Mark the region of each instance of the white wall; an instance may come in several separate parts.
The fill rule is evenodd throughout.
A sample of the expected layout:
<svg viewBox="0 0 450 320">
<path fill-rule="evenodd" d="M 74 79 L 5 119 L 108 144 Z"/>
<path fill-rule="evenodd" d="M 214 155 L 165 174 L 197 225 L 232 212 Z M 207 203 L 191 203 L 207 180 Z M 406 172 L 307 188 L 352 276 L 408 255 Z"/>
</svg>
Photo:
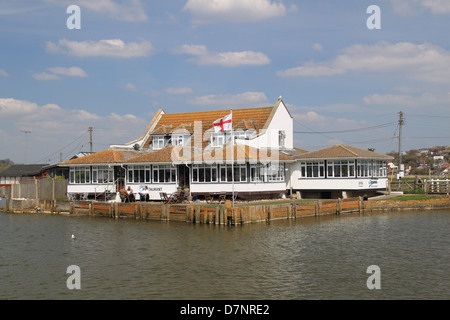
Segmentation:
<svg viewBox="0 0 450 320">
<path fill-rule="evenodd" d="M 149 196 L 150 200 L 159 200 L 161 199 L 160 192 L 164 192 L 168 194 L 171 194 L 177 191 L 177 185 L 176 183 L 164 184 L 156 184 L 152 183 L 144 184 L 146 183 L 140 184 L 132 184 L 128 183 L 124 188 L 128 188 L 129 185 L 133 191 L 134 194 L 138 194 L 145 186 L 147 186 L 149 190 Z"/>
<path fill-rule="evenodd" d="M 234 192 L 267 192 L 271 191 L 282 192 L 286 191 L 286 182 L 272 182 L 268 183 L 234 183 Z M 191 182 L 190 189 L 191 193 L 207 193 L 232 192 L 232 183 L 200 183 L 196 184 Z"/>
<path fill-rule="evenodd" d="M 377 189 L 385 189 L 387 185 L 388 178 L 372 178 L 374 179 L 366 178 L 331 178 L 327 179 L 323 178 L 315 178 L 317 179 L 310 178 L 292 179 L 292 188 L 295 190 L 354 190 Z"/>
<path fill-rule="evenodd" d="M 259 136 L 256 138 L 248 140 L 244 140 L 236 139 L 236 144 L 248 145 L 252 147 L 259 148 L 278 148 L 279 144 L 278 135 L 280 130 L 285 132 L 285 144 L 284 148 L 291 149 L 293 148 L 293 120 L 290 115 L 288 111 L 282 101 L 281 101 L 267 129 L 263 131 L 258 132 Z"/>
</svg>

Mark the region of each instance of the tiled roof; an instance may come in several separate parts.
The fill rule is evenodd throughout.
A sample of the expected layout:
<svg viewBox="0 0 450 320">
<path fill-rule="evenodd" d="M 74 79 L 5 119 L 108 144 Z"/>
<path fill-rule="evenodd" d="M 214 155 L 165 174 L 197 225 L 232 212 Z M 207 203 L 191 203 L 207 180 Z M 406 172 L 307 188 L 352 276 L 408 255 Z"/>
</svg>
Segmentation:
<svg viewBox="0 0 450 320">
<path fill-rule="evenodd" d="M 187 163 L 196 162 L 221 161 L 233 158 L 232 157 L 232 151 L 229 145 L 222 148 L 205 149 L 192 147 L 188 148 L 184 147 L 168 146 L 162 149 L 148 152 L 143 152 L 135 157 L 128 159 L 127 163 Z M 280 161 L 287 161 L 294 160 L 293 156 L 289 153 L 276 150 L 264 149 L 259 149 L 242 145 L 234 145 L 234 160 L 255 160 L 259 161 L 270 160 L 272 161 L 276 159 Z M 294 153 L 298 154 L 305 151 L 299 149 L 295 149 Z M 188 150 L 188 154 L 184 153 Z"/>
<path fill-rule="evenodd" d="M 19 165 L 13 165 L 9 167 L 0 173 L 0 176 L 8 177 L 12 177 L 14 176 L 18 177 L 35 176 L 40 174 L 44 171 L 44 167 L 48 166 L 48 164 L 31 164 L 25 165 L 21 164 Z"/>
<path fill-rule="evenodd" d="M 390 159 L 394 159 L 390 156 L 363 149 L 358 148 L 351 146 L 340 144 L 336 145 L 313 151 L 304 153 L 295 158 L 298 159 L 327 159 L 336 158 L 334 159 L 343 158 L 366 158 Z"/>
<path fill-rule="evenodd" d="M 107 149 L 107 150 L 102 151 L 82 157 L 70 160 L 60 163 L 60 165 L 83 164 L 100 164 L 121 163 L 125 163 L 129 159 L 139 154 L 139 152 L 137 151 Z"/>
</svg>

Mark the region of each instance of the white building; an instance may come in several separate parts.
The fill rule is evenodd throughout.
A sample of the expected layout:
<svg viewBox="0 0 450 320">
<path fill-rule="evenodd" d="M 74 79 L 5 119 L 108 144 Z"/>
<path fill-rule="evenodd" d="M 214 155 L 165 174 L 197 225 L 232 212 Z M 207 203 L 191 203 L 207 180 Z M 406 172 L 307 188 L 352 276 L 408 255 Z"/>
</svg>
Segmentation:
<svg viewBox="0 0 450 320">
<path fill-rule="evenodd" d="M 386 172 L 385 167 L 374 176 L 374 162 L 377 166 L 390 157 L 343 145 L 335 148 L 344 149 L 348 152 L 336 157 L 324 151 L 308 152 L 293 147 L 293 119 L 282 100 L 278 99 L 272 107 L 167 114 L 163 110 L 159 110 L 141 136 L 137 139 L 122 145 L 111 145 L 110 149 L 61 163 L 60 166 L 68 166 L 70 171 L 68 193 L 95 196 L 104 193 L 114 193 L 120 189 L 131 187 L 136 194 L 146 186 L 149 190 L 150 199 L 160 199 L 160 192 L 170 194 L 175 193 L 179 187 L 187 187 L 191 196 L 202 198 L 208 193 L 215 194 L 224 193 L 244 198 L 278 197 L 298 191 L 305 194 L 310 191 L 319 192 L 319 196 L 332 196 L 331 192 L 356 191 L 382 189 L 386 187 Z M 222 118 L 222 127 L 213 123 Z M 227 124 L 227 116 L 231 116 L 232 122 Z M 226 130 L 225 126 L 230 126 L 231 130 Z"/>
</svg>

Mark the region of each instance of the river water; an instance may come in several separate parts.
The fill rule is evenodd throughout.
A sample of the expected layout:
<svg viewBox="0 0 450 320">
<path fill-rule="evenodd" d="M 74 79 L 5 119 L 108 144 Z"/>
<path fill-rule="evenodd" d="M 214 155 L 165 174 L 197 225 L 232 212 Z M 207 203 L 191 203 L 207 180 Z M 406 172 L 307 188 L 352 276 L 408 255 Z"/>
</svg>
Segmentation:
<svg viewBox="0 0 450 320">
<path fill-rule="evenodd" d="M 173 222 L 118 220 L 103 218 L 75 217 L 28 214 L 0 214 L 0 299 L 86 299 L 237 300 L 369 299 L 450 299 L 450 267 L 450 210 L 434 211 L 401 211 L 393 213 L 363 214 L 305 218 L 231 227 Z M 81 289 L 69 289 L 66 281 L 73 275 L 66 270 L 72 265 L 79 266 L 78 279 Z M 378 266 L 377 278 L 371 281 L 380 285 L 380 289 L 369 289 L 367 283 L 372 274 L 366 269 L 373 265 Z"/>
</svg>

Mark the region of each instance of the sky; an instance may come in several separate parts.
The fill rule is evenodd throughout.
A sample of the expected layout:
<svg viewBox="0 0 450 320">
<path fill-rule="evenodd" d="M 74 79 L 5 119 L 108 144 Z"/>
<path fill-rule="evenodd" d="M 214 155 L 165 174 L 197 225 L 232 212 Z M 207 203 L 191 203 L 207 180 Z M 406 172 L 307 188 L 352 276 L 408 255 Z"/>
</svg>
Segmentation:
<svg viewBox="0 0 450 320">
<path fill-rule="evenodd" d="M 280 95 L 294 119 L 294 147 L 310 151 L 341 143 L 382 153 L 399 150 L 399 114 L 403 111 L 401 150 L 450 145 L 450 0 L 438 0 L 197 0 L 146 1 L 140 0 L 26 0 L 8 1 L 0 0 L 0 159 L 10 159 L 16 163 L 56 163 L 70 158 L 79 152 L 90 150 L 89 127 L 92 127 L 93 152 L 105 150 L 112 144 L 126 143 L 139 137 L 160 107 L 167 113 L 273 106 Z"/>
</svg>

